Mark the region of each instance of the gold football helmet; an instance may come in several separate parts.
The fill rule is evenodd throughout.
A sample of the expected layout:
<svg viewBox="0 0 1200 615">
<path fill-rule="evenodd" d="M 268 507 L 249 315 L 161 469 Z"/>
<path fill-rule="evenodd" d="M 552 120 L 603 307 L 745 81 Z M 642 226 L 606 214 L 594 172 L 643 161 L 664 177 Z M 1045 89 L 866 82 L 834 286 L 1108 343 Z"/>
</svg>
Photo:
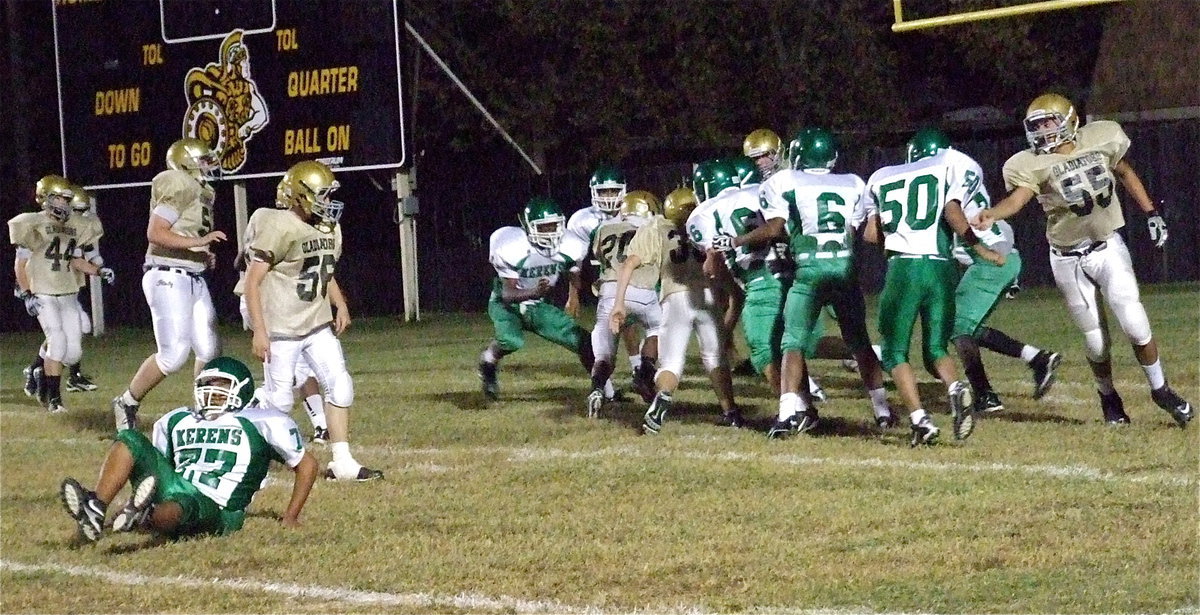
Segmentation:
<svg viewBox="0 0 1200 615">
<path fill-rule="evenodd" d="M 1073 141 L 1080 121 L 1071 101 L 1059 94 L 1044 94 L 1034 99 L 1028 108 L 1024 120 L 1024 128 L 1031 147 L 1038 153 L 1048 153 L 1065 143 Z"/>
<path fill-rule="evenodd" d="M 39 206 L 52 218 L 57 221 L 62 222 L 68 219 L 71 213 L 71 202 L 74 197 L 73 185 L 64 177 L 52 174 L 42 177 L 37 183 L 35 189 L 35 199 Z"/>
<path fill-rule="evenodd" d="M 77 214 L 83 215 L 91 212 L 94 205 L 94 197 L 81 186 L 72 185 L 73 196 L 70 204 L 73 211 Z"/>
<path fill-rule="evenodd" d="M 308 216 L 309 222 L 319 230 L 328 233 L 333 231 L 341 216 L 344 204 L 331 199 L 332 193 L 341 187 L 331 169 L 323 163 L 315 161 L 303 161 L 293 165 L 285 174 L 277 187 L 277 204 L 289 208 L 297 206 Z"/>
<path fill-rule="evenodd" d="M 642 190 L 637 190 L 627 193 L 623 198 L 620 213 L 626 216 L 638 216 L 647 219 L 649 219 L 656 215 L 661 215 L 663 210 L 662 204 L 657 197 L 648 191 Z"/>
<path fill-rule="evenodd" d="M 679 226 L 684 225 L 692 212 L 698 204 L 695 192 L 691 188 L 681 187 L 668 194 L 664 202 L 663 209 L 663 213 L 664 217 Z"/>
<path fill-rule="evenodd" d="M 219 154 L 202 139 L 192 138 L 185 138 L 175 141 L 168 149 L 166 155 L 166 163 L 168 168 L 187 172 L 199 181 L 211 181 L 220 176 Z"/>
<path fill-rule="evenodd" d="M 782 148 L 781 138 L 772 130 L 763 128 L 754 130 L 743 141 L 743 154 L 753 160 L 763 180 L 767 179 L 780 168 L 780 155 Z"/>
</svg>

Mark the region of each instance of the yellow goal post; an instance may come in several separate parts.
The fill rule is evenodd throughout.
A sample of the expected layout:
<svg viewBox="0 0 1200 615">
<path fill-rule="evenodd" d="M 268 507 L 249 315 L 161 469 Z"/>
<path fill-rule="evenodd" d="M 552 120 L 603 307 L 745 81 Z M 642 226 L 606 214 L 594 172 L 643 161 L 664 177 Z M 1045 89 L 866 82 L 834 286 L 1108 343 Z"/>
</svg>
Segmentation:
<svg viewBox="0 0 1200 615">
<path fill-rule="evenodd" d="M 906 21 L 903 17 L 903 0 L 893 0 L 894 22 L 891 28 L 893 32 L 905 32 L 909 31 L 1013 16 L 1119 2 L 1125 0 L 1043 0 L 1022 4 L 996 8 L 943 15 Z"/>
</svg>

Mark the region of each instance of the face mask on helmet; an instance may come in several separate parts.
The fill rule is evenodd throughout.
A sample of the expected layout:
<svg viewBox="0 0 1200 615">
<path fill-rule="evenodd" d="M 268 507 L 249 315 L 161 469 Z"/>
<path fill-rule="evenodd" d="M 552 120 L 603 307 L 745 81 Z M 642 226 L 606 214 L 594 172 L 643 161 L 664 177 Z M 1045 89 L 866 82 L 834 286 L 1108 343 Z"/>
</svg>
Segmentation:
<svg viewBox="0 0 1200 615">
<path fill-rule="evenodd" d="M 312 204 L 312 215 L 317 218 L 313 225 L 323 232 L 331 233 L 340 220 L 344 207 L 344 202 L 332 200 L 331 195 L 341 186 L 336 180 L 329 187 L 316 191 L 314 200 Z"/>
<path fill-rule="evenodd" d="M 341 187 L 330 168 L 317 161 L 304 161 L 294 165 L 287 171 L 277 187 L 277 206 L 284 208 L 298 207 L 304 214 L 308 222 L 322 232 L 331 233 L 340 220 L 344 207 L 344 202 L 332 200 L 332 194 Z"/>
<path fill-rule="evenodd" d="M 1038 153 L 1050 153 L 1063 144 L 1074 141 L 1079 121 L 1072 104 L 1064 97 L 1053 94 L 1046 94 L 1035 99 L 1028 109 L 1023 123 L 1029 145 Z"/>
<path fill-rule="evenodd" d="M 778 135 L 769 129 L 758 129 L 748 134 L 743 143 L 743 154 L 751 159 L 762 179 L 769 179 L 780 167 L 780 152 L 782 148 L 782 143 Z"/>
<path fill-rule="evenodd" d="M 206 420 L 215 420 L 225 413 L 243 410 L 249 403 L 253 394 L 253 380 L 247 368 L 239 361 L 226 357 L 220 357 L 208 363 L 194 381 L 194 404 L 192 411 L 196 417 Z"/>
<path fill-rule="evenodd" d="M 591 202 L 596 208 L 608 215 L 615 215 L 620 209 L 627 188 L 623 173 L 614 167 L 602 167 L 596 170 L 589 181 L 589 186 L 591 194 Z"/>
<path fill-rule="evenodd" d="M 39 180 L 35 189 L 35 198 L 40 207 L 53 219 L 59 222 L 65 222 L 70 216 L 72 211 L 71 203 L 75 196 L 73 186 L 63 177 L 56 175 L 48 175 Z"/>
<path fill-rule="evenodd" d="M 80 187 L 76 186 L 73 191 L 74 195 L 71 201 L 71 207 L 75 214 L 81 215 L 85 215 L 91 212 L 94 206 L 94 200 L 90 193 Z"/>
<path fill-rule="evenodd" d="M 557 252 L 565 232 L 566 218 L 557 210 L 557 205 L 548 199 L 538 199 L 530 200 L 520 215 L 520 221 L 530 243 L 543 255 L 550 256 Z"/>
<path fill-rule="evenodd" d="M 216 180 L 220 175 L 219 155 L 203 140 L 192 138 L 187 138 L 176 141 L 168 148 L 166 159 L 168 168 L 188 172 L 197 180 L 207 182 Z"/>
</svg>

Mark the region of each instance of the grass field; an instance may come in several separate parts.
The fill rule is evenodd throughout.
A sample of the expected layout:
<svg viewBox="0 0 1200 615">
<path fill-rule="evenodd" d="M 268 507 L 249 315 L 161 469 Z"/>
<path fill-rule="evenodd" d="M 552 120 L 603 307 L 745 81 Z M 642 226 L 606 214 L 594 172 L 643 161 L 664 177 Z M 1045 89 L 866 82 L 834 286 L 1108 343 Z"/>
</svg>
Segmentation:
<svg viewBox="0 0 1200 615">
<path fill-rule="evenodd" d="M 769 442 L 761 432 L 716 427 L 717 406 L 693 362 L 672 416 L 659 437 L 639 436 L 640 402 L 607 409 L 598 421 L 584 418 L 587 384 L 572 356 L 537 339 L 505 362 L 500 375 L 503 400 L 485 407 L 475 374 L 476 356 L 490 336 L 490 322 L 482 314 L 433 314 L 411 326 L 384 319 L 357 321 L 343 339 L 357 391 L 351 433 L 358 459 L 387 473 L 382 483 L 317 484 L 304 512 L 304 530 L 286 531 L 276 522 L 290 491 L 290 473 L 280 468 L 252 505 L 245 530 L 229 537 L 159 545 L 137 535 L 112 536 L 81 547 L 56 495 L 65 475 L 93 485 L 113 427 L 108 405 L 154 344 L 148 330 L 124 330 L 85 342 L 85 367 L 101 387 L 98 392 L 66 395 L 67 414 L 50 416 L 21 394 L 20 370 L 39 340 L 29 333 L 0 336 L 0 612 L 365 612 L 519 613 L 891 612 L 986 613 L 1197 612 L 1200 608 L 1199 424 L 1182 431 L 1150 401 L 1143 375 L 1124 341 L 1114 347 L 1115 376 L 1134 424 L 1123 429 L 1104 426 L 1079 336 L 1054 291 L 1037 290 L 1001 304 L 992 325 L 1066 356 L 1053 391 L 1034 402 L 1028 370 L 1014 359 L 984 354 L 1007 411 L 983 419 L 970 440 L 910 450 L 905 427 L 878 436 L 856 377 L 832 361 L 814 361 L 814 372 L 830 394 L 816 436 Z M 1175 389 L 1193 402 L 1200 402 L 1200 287 L 1193 284 L 1141 289 Z M 739 400 L 762 430 L 770 423 L 776 402 L 758 379 L 735 381 Z M 143 403 L 144 421 L 190 400 L 190 382 L 176 374 Z M 249 359 L 249 337 L 231 328 L 222 331 L 228 353 Z M 941 388 L 922 373 L 925 399 L 941 398 Z"/>
</svg>

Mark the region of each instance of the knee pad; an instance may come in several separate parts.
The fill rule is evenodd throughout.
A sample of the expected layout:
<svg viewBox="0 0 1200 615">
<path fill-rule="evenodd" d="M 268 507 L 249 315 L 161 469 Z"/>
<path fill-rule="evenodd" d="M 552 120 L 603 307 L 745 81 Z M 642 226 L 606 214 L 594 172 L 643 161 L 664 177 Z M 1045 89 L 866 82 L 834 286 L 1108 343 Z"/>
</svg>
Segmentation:
<svg viewBox="0 0 1200 615">
<path fill-rule="evenodd" d="M 57 329 L 51 329 L 44 332 L 46 336 L 46 342 L 45 346 L 46 350 L 44 358 L 52 361 L 63 362 L 66 357 L 68 349 L 68 342 L 65 332 L 61 328 Z"/>
<path fill-rule="evenodd" d="M 82 334 L 90 334 L 92 331 L 92 322 L 87 312 L 80 310 L 80 326 Z"/>
<path fill-rule="evenodd" d="M 333 405 L 341 407 L 348 407 L 352 405 L 354 400 L 354 391 L 353 382 L 348 371 L 343 370 L 333 377 L 326 392 L 326 400 Z"/>
<path fill-rule="evenodd" d="M 598 320 L 590 335 L 590 340 L 594 358 L 597 361 L 611 362 L 616 347 L 615 337 L 609 329 L 607 321 L 601 322 Z"/>
<path fill-rule="evenodd" d="M 160 370 L 165 376 L 176 372 L 184 368 L 187 362 L 190 348 L 186 345 L 186 340 L 178 340 L 164 345 L 160 345 L 155 356 L 155 361 Z"/>
<path fill-rule="evenodd" d="M 72 339 L 66 339 L 66 346 L 63 358 L 61 360 L 64 365 L 73 365 L 79 362 L 82 357 L 82 348 L 80 339 L 70 340 Z"/>
<path fill-rule="evenodd" d="M 1106 362 L 1110 359 L 1108 339 L 1105 331 L 1099 328 L 1095 328 L 1083 332 L 1085 341 L 1085 353 L 1088 360 L 1094 363 L 1101 363 Z"/>
<path fill-rule="evenodd" d="M 701 352 L 701 358 L 702 364 L 706 372 L 710 372 L 727 363 L 724 354 L 718 350 L 717 352 Z"/>
<path fill-rule="evenodd" d="M 220 345 L 217 337 L 215 331 L 210 331 L 208 335 L 204 335 L 202 339 L 198 339 L 193 342 L 193 351 L 197 360 L 201 361 L 206 363 L 220 355 Z"/>
<path fill-rule="evenodd" d="M 1110 300 L 1110 306 L 1122 330 L 1132 344 L 1141 346 L 1149 343 L 1152 338 L 1151 328 L 1146 311 L 1135 291 L 1132 297 L 1115 295 Z"/>
</svg>

